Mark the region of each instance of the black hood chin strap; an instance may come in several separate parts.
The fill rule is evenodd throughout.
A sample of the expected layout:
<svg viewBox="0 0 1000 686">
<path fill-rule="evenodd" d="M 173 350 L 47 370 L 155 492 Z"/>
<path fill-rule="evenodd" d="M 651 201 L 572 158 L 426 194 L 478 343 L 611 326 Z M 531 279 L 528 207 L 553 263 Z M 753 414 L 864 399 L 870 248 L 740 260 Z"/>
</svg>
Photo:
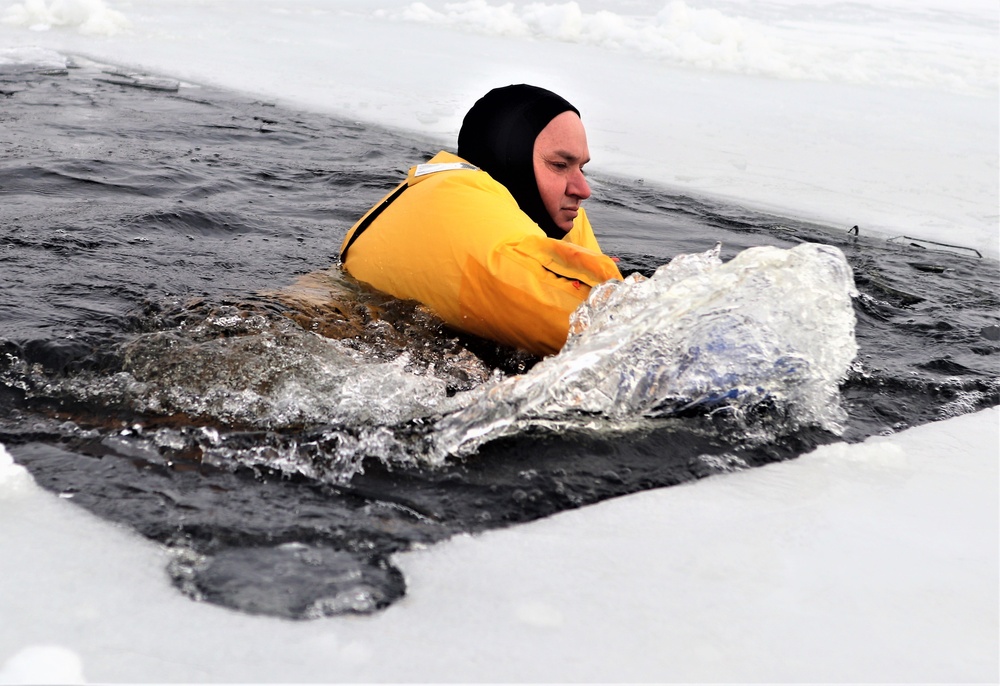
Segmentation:
<svg viewBox="0 0 1000 686">
<path fill-rule="evenodd" d="M 534 173 L 533 153 L 536 138 L 552 119 L 564 112 L 571 111 L 579 115 L 579 111 L 563 98 L 548 90 L 524 84 L 503 87 L 492 90 L 475 103 L 464 119 L 458 138 L 458 155 L 486 172 L 510 191 L 520 207 L 550 238 L 562 239 L 567 233 L 557 226 L 544 206 Z"/>
</svg>

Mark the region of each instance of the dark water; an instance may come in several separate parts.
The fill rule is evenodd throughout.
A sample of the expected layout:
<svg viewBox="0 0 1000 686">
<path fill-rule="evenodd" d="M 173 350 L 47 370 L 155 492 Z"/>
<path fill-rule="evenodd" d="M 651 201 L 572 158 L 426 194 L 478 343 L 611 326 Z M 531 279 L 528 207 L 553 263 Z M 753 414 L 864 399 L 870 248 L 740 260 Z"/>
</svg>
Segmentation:
<svg viewBox="0 0 1000 686">
<path fill-rule="evenodd" d="M 488 444 L 471 457 L 432 468 L 416 459 L 428 428 L 414 408 L 395 413 L 398 405 L 421 402 L 405 389 L 393 397 L 394 369 L 456 394 L 493 377 L 525 371 L 533 359 L 447 330 L 419 308 L 370 292 L 332 268 L 345 230 L 414 164 L 437 152 L 434 144 L 367 125 L 288 109 L 212 89 L 105 73 L 94 66 L 51 72 L 23 65 L 0 68 L 0 438 L 43 487 L 171 547 L 175 554 L 168 571 L 180 589 L 193 597 L 251 612 L 299 618 L 377 610 L 405 593 L 405 581 L 390 561 L 392 554 L 454 535 L 524 522 L 603 499 L 795 457 L 827 441 L 854 441 L 998 404 L 1000 341 L 997 263 L 971 255 L 852 235 L 848 216 L 840 227 L 824 227 L 674 193 L 628 180 L 596 178 L 588 208 L 606 251 L 621 256 L 623 272 L 650 272 L 679 252 L 702 252 L 721 240 L 726 259 L 749 246 L 825 242 L 843 249 L 856 274 L 859 360 L 841 389 L 850 420 L 842 438 L 813 427 L 771 431 L 769 440 L 751 441 L 719 415 L 694 412 L 619 432 L 534 428 Z M 387 364 L 384 379 L 356 381 L 360 390 L 345 410 L 342 378 L 329 378 L 328 339 L 338 340 L 338 354 Z M 752 421 L 780 427 L 766 412 Z M 337 357 L 336 369 L 351 369 L 350 358 Z M 285 390 L 289 378 L 298 384 L 290 401 Z"/>
</svg>

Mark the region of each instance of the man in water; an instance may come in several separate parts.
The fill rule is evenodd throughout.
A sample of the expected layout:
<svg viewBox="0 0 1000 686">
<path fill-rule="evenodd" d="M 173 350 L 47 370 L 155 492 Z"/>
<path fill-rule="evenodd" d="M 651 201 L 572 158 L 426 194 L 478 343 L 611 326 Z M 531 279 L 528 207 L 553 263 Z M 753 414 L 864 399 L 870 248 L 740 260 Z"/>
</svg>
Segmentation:
<svg viewBox="0 0 1000 686">
<path fill-rule="evenodd" d="M 468 111 L 458 137 L 458 156 L 442 151 L 427 163 L 411 168 L 406 180 L 374 207 L 348 233 L 341 248 L 341 262 L 352 276 L 396 297 L 420 301 L 456 329 L 545 356 L 559 350 L 566 341 L 570 314 L 599 282 L 623 278 L 613 260 L 602 254 L 581 202 L 591 195 L 582 167 L 590 160 L 585 130 L 576 108 L 555 93 L 533 86 L 515 85 L 491 90 Z"/>
</svg>

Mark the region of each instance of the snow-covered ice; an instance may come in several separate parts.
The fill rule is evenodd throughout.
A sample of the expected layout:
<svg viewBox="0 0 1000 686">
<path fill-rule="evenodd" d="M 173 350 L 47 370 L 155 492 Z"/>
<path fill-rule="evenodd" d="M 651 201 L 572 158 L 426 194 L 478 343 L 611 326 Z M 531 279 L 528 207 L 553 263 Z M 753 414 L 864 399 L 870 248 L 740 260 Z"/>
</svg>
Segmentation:
<svg viewBox="0 0 1000 686">
<path fill-rule="evenodd" d="M 74 669 L 74 654 L 86 679 L 96 681 L 349 681 L 892 681 L 917 682 L 992 681 L 997 670 L 997 447 L 988 440 L 1000 417 L 996 408 L 855 445 L 828 445 L 796 460 L 621 498 L 517 527 L 462 537 L 395 558 L 407 577 L 409 595 L 379 615 L 300 622 L 249 616 L 211 605 L 194 603 L 176 591 L 163 571 L 167 555 L 159 546 L 40 490 L 19 466 L 0 466 L 1 609 L 6 620 L 0 626 L 0 682 L 21 683 L 30 676 L 30 658 L 58 648 L 66 670 Z M 48 675 L 52 665 L 38 659 L 36 675 Z"/>
</svg>

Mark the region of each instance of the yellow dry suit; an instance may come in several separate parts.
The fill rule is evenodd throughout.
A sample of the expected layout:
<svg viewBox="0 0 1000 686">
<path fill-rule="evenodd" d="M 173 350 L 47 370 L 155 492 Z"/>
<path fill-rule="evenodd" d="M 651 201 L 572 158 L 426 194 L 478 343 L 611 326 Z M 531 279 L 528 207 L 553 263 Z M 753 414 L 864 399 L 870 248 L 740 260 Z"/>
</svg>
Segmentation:
<svg viewBox="0 0 1000 686">
<path fill-rule="evenodd" d="M 399 298 L 420 301 L 452 327 L 541 355 L 557 352 L 566 342 L 570 313 L 586 298 L 593 285 L 622 277 L 614 261 L 602 254 L 585 212 L 581 208 L 572 228 L 562 240 L 551 239 L 522 211 L 508 190 L 489 175 L 448 152 L 441 152 L 427 163 L 411 168 L 405 181 L 371 210 L 348 232 L 340 251 L 344 267 L 356 279 Z"/>
</svg>

